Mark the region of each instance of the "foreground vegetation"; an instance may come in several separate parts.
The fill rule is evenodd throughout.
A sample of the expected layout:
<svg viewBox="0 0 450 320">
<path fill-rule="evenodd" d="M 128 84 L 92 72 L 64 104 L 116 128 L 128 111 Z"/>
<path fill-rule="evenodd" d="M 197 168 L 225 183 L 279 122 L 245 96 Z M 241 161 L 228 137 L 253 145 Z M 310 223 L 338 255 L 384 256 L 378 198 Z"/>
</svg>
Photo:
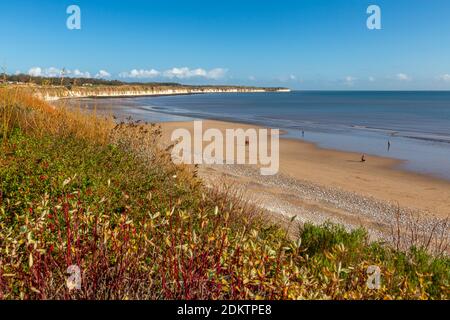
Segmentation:
<svg viewBox="0 0 450 320">
<path fill-rule="evenodd" d="M 403 253 L 379 243 L 369 243 L 365 230 L 346 231 L 341 227 L 329 224 L 321 226 L 304 225 L 293 238 L 281 227 L 268 223 L 257 209 L 247 204 L 231 191 L 226 192 L 206 189 L 191 168 L 176 166 L 171 162 L 168 152 L 159 142 L 159 127 L 133 123 L 116 125 L 112 120 L 63 109 L 56 110 L 47 104 L 16 89 L 4 87 L 0 89 L 0 132 L 2 140 L 0 150 L 0 298 L 7 299 L 324 299 L 449 299 L 449 258 L 430 256 L 418 247 Z M 66 284 L 68 266 L 77 265 L 81 271 L 81 288 L 70 290 Z M 371 290 L 366 283 L 368 266 L 378 266 L 381 272 L 381 288 Z"/>
</svg>

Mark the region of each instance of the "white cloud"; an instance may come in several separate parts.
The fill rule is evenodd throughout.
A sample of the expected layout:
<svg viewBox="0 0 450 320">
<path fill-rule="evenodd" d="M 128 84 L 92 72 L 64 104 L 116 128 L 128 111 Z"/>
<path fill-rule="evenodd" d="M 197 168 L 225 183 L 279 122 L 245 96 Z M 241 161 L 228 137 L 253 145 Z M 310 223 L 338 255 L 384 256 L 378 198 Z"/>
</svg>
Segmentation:
<svg viewBox="0 0 450 320">
<path fill-rule="evenodd" d="M 256 79 L 256 77 L 254 76 L 250 76 L 247 78 L 251 81 L 255 81 Z"/>
<path fill-rule="evenodd" d="M 411 77 L 406 74 L 402 73 L 398 73 L 396 76 L 396 79 L 400 81 L 410 81 L 411 79 Z"/>
<path fill-rule="evenodd" d="M 219 79 L 225 77 L 225 76 L 228 71 L 227 69 L 220 68 L 216 68 L 207 72 L 207 78 L 215 79 Z"/>
<path fill-rule="evenodd" d="M 51 77 L 57 77 L 61 75 L 62 74 L 62 70 L 54 67 L 46 68 L 44 72 L 46 76 Z M 64 72 L 67 73 L 67 71 Z"/>
<path fill-rule="evenodd" d="M 206 70 L 201 68 L 192 69 L 184 67 L 182 68 L 173 68 L 162 72 L 154 69 L 134 69 L 130 71 L 120 73 L 119 76 L 121 78 L 142 79 L 159 77 L 171 79 L 188 79 L 197 77 L 198 78 L 211 79 L 216 80 L 225 77 L 228 69 L 216 68 L 210 70 Z M 72 70 L 55 68 L 55 67 L 44 68 L 38 67 L 29 68 L 28 74 L 32 76 L 51 77 L 59 77 L 63 75 L 81 78 L 91 78 L 91 74 L 88 72 L 84 72 L 77 69 Z M 111 73 L 105 70 L 101 70 L 95 74 L 95 78 L 108 78 L 112 77 Z"/>
<path fill-rule="evenodd" d="M 107 78 L 111 77 L 111 74 L 105 70 L 100 70 L 96 75 L 95 77 L 98 78 Z"/>
<path fill-rule="evenodd" d="M 355 81 L 358 79 L 352 76 L 346 76 L 344 80 L 345 84 L 349 86 L 353 86 Z"/>
<path fill-rule="evenodd" d="M 192 70 L 186 67 L 181 68 L 174 68 L 167 70 L 163 72 L 163 76 L 172 79 L 172 78 L 185 79 L 196 77 L 202 77 L 208 79 L 219 79 L 224 77 L 228 70 L 221 68 L 216 68 L 208 71 L 202 68 L 192 69 Z"/>
<path fill-rule="evenodd" d="M 445 75 L 441 75 L 439 78 L 441 81 L 450 82 L 450 74 L 443 74 Z"/>
<path fill-rule="evenodd" d="M 371 76 L 367 79 L 371 82 L 375 82 L 377 80 L 372 76 Z"/>
<path fill-rule="evenodd" d="M 119 74 L 119 77 L 124 78 L 153 78 L 161 76 L 162 77 L 172 79 L 187 79 L 197 77 L 208 79 L 219 79 L 224 77 L 227 71 L 226 69 L 218 68 L 207 70 L 200 68 L 194 69 L 190 69 L 186 67 L 180 68 L 174 68 L 161 72 L 154 69 L 144 70 L 146 69 L 134 69 L 128 72 L 123 72 Z"/>
<path fill-rule="evenodd" d="M 207 73 L 204 69 L 198 69 L 190 70 L 190 69 L 186 67 L 182 68 L 176 68 L 176 67 L 169 70 L 166 70 L 163 74 L 165 77 L 170 78 L 175 78 L 182 79 L 194 77 L 206 77 Z"/>
<path fill-rule="evenodd" d="M 141 70 L 134 69 L 129 72 L 123 72 L 119 74 L 119 77 L 124 78 L 152 78 L 156 77 L 160 75 L 160 72 L 154 69 L 149 70 L 139 69 Z"/>
<path fill-rule="evenodd" d="M 293 74 L 288 74 L 290 75 L 284 75 L 277 78 L 276 79 L 277 81 L 284 82 L 293 81 L 297 81 L 297 76 Z"/>
<path fill-rule="evenodd" d="M 73 70 L 71 73 L 69 69 L 69 74 L 73 75 L 74 77 L 85 78 L 91 78 L 91 76 L 89 72 L 83 72 L 77 69 Z"/>
<path fill-rule="evenodd" d="M 51 67 L 44 69 L 40 67 L 34 67 L 30 69 L 29 69 L 28 73 L 30 76 L 43 77 L 59 77 L 63 75 L 68 76 L 87 78 L 90 78 L 91 76 L 89 72 L 83 72 L 77 69 L 73 70 L 73 71 L 66 69 L 58 69 L 60 68 Z"/>
<path fill-rule="evenodd" d="M 39 67 L 34 67 L 30 69 L 29 69 L 28 73 L 30 76 L 34 76 L 37 77 L 42 75 L 42 69 Z"/>
</svg>

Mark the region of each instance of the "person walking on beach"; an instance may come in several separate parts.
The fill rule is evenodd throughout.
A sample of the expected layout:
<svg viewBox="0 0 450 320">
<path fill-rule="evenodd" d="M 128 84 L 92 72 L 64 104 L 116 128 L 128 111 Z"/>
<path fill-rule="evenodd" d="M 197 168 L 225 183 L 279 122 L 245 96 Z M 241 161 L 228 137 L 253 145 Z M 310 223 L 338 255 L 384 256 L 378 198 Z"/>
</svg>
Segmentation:
<svg viewBox="0 0 450 320">
<path fill-rule="evenodd" d="M 304 139 L 304 135 L 305 133 L 303 129 L 302 128 L 302 136 Z"/>
<path fill-rule="evenodd" d="M 388 149 L 388 153 L 390 150 L 391 144 L 389 140 L 388 141 L 388 145 L 387 143 Z"/>
<path fill-rule="evenodd" d="M 366 161 L 365 156 L 365 154 L 362 154 L 361 161 L 361 162 L 365 162 Z"/>
</svg>

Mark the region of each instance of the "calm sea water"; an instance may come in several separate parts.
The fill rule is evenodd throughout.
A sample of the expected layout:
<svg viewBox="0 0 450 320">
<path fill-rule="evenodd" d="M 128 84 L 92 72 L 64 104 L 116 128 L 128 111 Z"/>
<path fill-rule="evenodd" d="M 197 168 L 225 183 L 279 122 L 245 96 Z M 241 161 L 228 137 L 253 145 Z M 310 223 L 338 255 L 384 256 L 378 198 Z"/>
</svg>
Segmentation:
<svg viewBox="0 0 450 320">
<path fill-rule="evenodd" d="M 114 110 L 131 115 L 135 119 L 150 121 L 174 121 L 194 119 L 208 119 L 227 120 L 258 124 L 286 130 L 288 137 L 314 142 L 323 147 L 391 157 L 406 160 L 402 166 L 406 169 L 450 179 L 450 92 L 312 92 L 297 91 L 289 93 L 215 94 L 178 96 L 170 96 L 96 100 L 97 104 L 104 107 L 108 105 Z M 389 140 L 392 148 L 386 148 Z"/>
</svg>

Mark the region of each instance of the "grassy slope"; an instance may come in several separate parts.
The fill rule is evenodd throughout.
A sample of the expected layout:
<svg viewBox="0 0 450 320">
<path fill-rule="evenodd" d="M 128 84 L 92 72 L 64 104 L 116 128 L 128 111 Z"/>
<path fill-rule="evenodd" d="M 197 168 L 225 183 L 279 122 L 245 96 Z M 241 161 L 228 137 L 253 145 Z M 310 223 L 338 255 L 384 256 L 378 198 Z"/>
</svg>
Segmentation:
<svg viewBox="0 0 450 320">
<path fill-rule="evenodd" d="M 349 299 L 380 298 L 448 298 L 450 262 L 448 258 L 431 257 L 420 250 L 413 249 L 407 253 L 398 252 L 381 244 L 368 244 L 365 230 L 359 230 L 349 233 L 337 226 L 327 225 L 318 227 L 307 225 L 298 232 L 298 239 L 289 239 L 281 228 L 265 223 L 256 210 L 231 195 L 206 190 L 190 170 L 173 165 L 165 151 L 157 148 L 158 128 L 133 125 L 115 126 L 106 120 L 65 111 L 53 111 L 40 102 L 16 91 L 0 88 L 0 131 L 4 137 L 0 150 L 0 298 L 61 299 L 77 298 L 100 299 L 203 299 L 207 298 L 242 299 L 266 298 L 271 299 L 320 298 Z M 68 290 L 66 286 L 67 268 L 71 265 L 79 266 L 82 273 L 82 290 Z M 367 289 L 367 267 L 371 265 L 380 266 L 382 286 L 379 290 Z"/>
</svg>

